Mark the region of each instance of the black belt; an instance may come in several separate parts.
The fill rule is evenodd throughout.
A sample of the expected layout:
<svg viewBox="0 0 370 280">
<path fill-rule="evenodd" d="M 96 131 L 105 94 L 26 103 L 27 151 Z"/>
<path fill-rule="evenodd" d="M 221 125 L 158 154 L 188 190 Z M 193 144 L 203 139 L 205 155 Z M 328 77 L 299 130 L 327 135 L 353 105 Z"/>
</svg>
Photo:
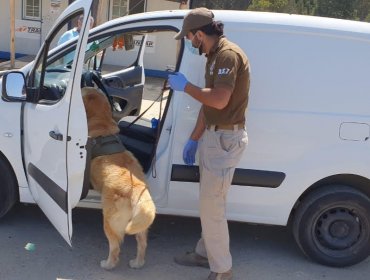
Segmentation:
<svg viewBox="0 0 370 280">
<path fill-rule="evenodd" d="M 241 123 L 237 124 L 229 124 L 211 125 L 206 125 L 206 128 L 210 130 L 214 129 L 212 128 L 213 126 L 215 131 L 220 130 L 236 130 L 243 129 L 245 125 L 244 123 Z"/>
</svg>

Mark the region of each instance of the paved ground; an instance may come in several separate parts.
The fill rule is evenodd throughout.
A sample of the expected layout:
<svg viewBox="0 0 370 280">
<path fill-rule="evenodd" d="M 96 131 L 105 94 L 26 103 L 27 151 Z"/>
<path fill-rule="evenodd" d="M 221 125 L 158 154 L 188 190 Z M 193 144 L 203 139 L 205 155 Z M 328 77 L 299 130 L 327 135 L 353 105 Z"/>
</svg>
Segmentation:
<svg viewBox="0 0 370 280">
<path fill-rule="evenodd" d="M 101 210 L 75 209 L 73 214 L 74 226 L 73 249 L 68 246 L 37 207 L 32 205 L 15 207 L 5 218 L 0 220 L 0 280 L 54 280 L 58 279 L 91 280 L 171 280 L 207 279 L 208 270 L 201 268 L 189 268 L 176 265 L 172 260 L 173 256 L 178 253 L 190 249 L 197 239 L 200 231 L 199 219 L 164 216 L 158 216 L 150 232 L 146 266 L 142 270 L 131 270 L 126 263 L 135 255 L 135 242 L 133 237 L 127 236 L 121 255 L 121 261 L 117 268 L 112 271 L 105 271 L 99 267 L 100 260 L 106 257 L 107 249 L 107 243 L 102 228 Z M 342 269 L 325 267 L 314 263 L 305 258 L 294 243 L 293 238 L 287 228 L 283 227 L 259 226 L 237 223 L 230 223 L 231 241 L 231 248 L 234 259 L 234 266 L 235 280 L 311 280 L 315 279 L 336 280 L 346 280 L 351 279 L 362 280 L 369 279 L 370 271 L 370 257 L 360 264 L 347 268 Z M 28 243 L 32 243 L 36 246 L 34 251 L 28 251 L 23 248 Z"/>
<path fill-rule="evenodd" d="M 33 55 L 28 55 L 19 58 L 15 60 L 15 69 L 23 67 L 25 65 L 34 59 L 36 57 Z M 0 71 L 3 71 L 12 69 L 10 60 L 0 60 Z"/>
</svg>

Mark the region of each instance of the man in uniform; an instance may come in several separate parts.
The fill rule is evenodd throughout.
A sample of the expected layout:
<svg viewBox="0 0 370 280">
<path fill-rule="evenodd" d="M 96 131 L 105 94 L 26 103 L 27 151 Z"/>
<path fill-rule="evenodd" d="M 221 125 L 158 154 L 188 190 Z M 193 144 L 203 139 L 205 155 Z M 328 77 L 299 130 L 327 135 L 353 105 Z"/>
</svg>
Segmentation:
<svg viewBox="0 0 370 280">
<path fill-rule="evenodd" d="M 239 161 L 248 142 L 248 138 L 245 128 L 245 112 L 247 107 L 250 83 L 249 63 L 247 57 L 241 48 L 226 39 L 223 35 L 223 23 L 215 20 L 212 12 L 205 8 L 198 8 L 189 12 L 184 18 L 182 30 L 176 35 L 174 39 L 181 39 L 185 37 L 192 42 L 193 47 L 198 48 L 200 55 L 205 52 L 207 59 L 205 79 L 206 83 L 205 88 L 200 88 L 188 82 L 185 76 L 179 72 L 169 76 L 169 82 L 173 90 L 185 92 L 202 103 L 196 124 L 183 151 L 183 159 L 186 164 L 191 165 L 195 163 L 195 154 L 199 145 L 200 187 L 200 215 L 202 230 L 202 235 L 196 246 L 195 251 L 176 257 L 175 261 L 182 265 L 210 267 L 211 272 L 208 278 L 210 280 L 227 280 L 232 279 L 232 259 L 229 248 L 229 235 L 226 217 L 226 199 L 236 166 Z"/>
</svg>

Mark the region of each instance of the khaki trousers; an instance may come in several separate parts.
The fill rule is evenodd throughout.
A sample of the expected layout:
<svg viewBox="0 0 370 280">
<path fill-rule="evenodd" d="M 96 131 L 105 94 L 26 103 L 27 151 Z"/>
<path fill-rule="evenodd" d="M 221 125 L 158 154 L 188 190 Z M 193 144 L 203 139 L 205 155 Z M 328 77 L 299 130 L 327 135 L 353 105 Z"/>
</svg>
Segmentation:
<svg viewBox="0 0 370 280">
<path fill-rule="evenodd" d="M 211 271 L 218 273 L 222 273 L 228 271 L 232 266 L 232 259 L 229 247 L 229 234 L 226 216 L 226 203 L 227 193 L 231 183 L 237 163 L 239 162 L 243 152 L 248 142 L 248 138 L 245 129 L 238 129 L 235 126 L 234 130 L 221 130 L 215 131 L 215 127 L 211 125 L 211 128 L 206 129 L 199 143 L 200 169 L 200 215 L 202 230 L 202 236 L 198 242 L 195 251 L 200 255 L 208 258 Z"/>
</svg>

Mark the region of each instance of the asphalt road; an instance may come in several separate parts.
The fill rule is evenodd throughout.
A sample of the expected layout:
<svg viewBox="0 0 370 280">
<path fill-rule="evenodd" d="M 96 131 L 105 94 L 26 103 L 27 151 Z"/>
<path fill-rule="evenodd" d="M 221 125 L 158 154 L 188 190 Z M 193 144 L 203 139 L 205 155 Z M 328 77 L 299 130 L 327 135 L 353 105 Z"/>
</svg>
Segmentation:
<svg viewBox="0 0 370 280">
<path fill-rule="evenodd" d="M 189 268 L 176 265 L 173 261 L 173 256 L 192 248 L 199 236 L 200 224 L 198 219 L 166 216 L 157 216 L 156 220 L 150 231 L 146 263 L 143 269 L 136 270 L 128 268 L 128 262 L 135 254 L 136 242 L 132 236 L 127 236 L 122 247 L 121 262 L 113 271 L 105 271 L 99 267 L 100 260 L 105 258 L 108 251 L 108 245 L 102 229 L 101 210 L 75 209 L 73 214 L 74 226 L 73 249 L 62 239 L 37 206 L 29 205 L 19 205 L 0 221 L 0 280 L 48 280 L 52 279 L 95 280 L 164 280 L 207 279 L 208 271 L 202 268 Z M 370 258 L 359 264 L 348 268 L 332 268 L 319 265 L 308 260 L 298 249 L 288 228 L 271 226 L 259 226 L 230 222 L 231 247 L 234 263 L 234 280 L 288 280 L 292 279 L 307 280 L 319 279 L 332 280 L 346 280 L 350 279 L 363 280 L 370 278 Z M 35 250 L 29 251 L 24 248 L 28 242 L 35 244 Z"/>
</svg>

